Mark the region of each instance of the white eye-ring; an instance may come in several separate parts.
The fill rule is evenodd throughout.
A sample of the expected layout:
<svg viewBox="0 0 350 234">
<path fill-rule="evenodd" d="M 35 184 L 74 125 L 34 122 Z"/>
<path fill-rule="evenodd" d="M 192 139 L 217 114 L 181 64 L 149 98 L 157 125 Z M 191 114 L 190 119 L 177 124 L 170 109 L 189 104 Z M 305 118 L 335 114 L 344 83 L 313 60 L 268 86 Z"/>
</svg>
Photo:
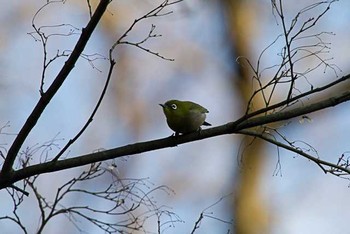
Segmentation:
<svg viewBox="0 0 350 234">
<path fill-rule="evenodd" d="M 177 105 L 175 104 L 171 104 L 171 108 L 174 110 L 178 109 L 177 108 Z"/>
</svg>

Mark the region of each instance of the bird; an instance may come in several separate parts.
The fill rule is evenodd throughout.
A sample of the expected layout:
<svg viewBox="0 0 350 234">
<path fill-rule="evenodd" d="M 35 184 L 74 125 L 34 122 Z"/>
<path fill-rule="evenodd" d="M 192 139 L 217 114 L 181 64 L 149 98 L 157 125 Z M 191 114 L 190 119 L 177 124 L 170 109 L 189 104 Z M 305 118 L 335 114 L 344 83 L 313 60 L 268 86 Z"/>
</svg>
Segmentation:
<svg viewBox="0 0 350 234">
<path fill-rule="evenodd" d="M 190 101 L 170 100 L 162 104 L 158 104 L 162 107 L 168 126 L 175 132 L 175 136 L 177 136 L 181 133 L 182 134 L 186 134 L 194 132 L 200 131 L 202 125 L 207 126 L 211 126 L 211 124 L 205 121 L 206 117 L 206 113 L 210 113 L 207 109 L 200 105 L 196 103 Z"/>
</svg>

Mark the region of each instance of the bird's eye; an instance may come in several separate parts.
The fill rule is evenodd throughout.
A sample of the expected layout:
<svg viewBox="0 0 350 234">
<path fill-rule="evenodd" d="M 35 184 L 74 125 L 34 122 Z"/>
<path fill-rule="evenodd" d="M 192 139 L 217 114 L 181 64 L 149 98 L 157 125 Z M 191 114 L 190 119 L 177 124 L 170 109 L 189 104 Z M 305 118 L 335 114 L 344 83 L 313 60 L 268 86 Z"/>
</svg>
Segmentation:
<svg viewBox="0 0 350 234">
<path fill-rule="evenodd" d="M 171 108 L 174 110 L 178 109 L 177 108 L 177 105 L 175 104 L 171 104 Z"/>
</svg>

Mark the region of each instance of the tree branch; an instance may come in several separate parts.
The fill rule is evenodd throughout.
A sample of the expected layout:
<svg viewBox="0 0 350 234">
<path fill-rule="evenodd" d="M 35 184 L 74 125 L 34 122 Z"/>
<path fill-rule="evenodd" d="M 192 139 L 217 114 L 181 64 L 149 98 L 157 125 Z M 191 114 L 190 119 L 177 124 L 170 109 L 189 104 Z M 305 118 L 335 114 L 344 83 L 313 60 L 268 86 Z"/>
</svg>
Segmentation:
<svg viewBox="0 0 350 234">
<path fill-rule="evenodd" d="M 93 163 L 129 155 L 133 155 L 141 153 L 175 146 L 186 143 L 200 140 L 226 134 L 241 134 L 243 130 L 268 124 L 286 120 L 338 105 L 342 103 L 350 100 L 350 91 L 343 92 L 343 94 L 307 105 L 289 110 L 270 114 L 249 119 L 235 121 L 229 123 L 190 134 L 174 137 L 172 136 L 160 139 L 143 142 L 135 143 L 112 149 L 79 156 L 72 158 L 56 161 L 52 161 L 34 165 L 15 171 L 6 177 L 0 177 L 0 189 L 7 187 L 18 181 L 35 175 L 68 169 Z"/>
<path fill-rule="evenodd" d="M 255 112 L 248 113 L 236 121 L 238 122 L 242 122 L 249 118 L 257 116 L 261 114 L 266 113 L 269 111 L 275 110 L 275 109 L 284 107 L 286 105 L 302 99 L 302 98 L 307 97 L 333 87 L 344 82 L 349 80 L 350 78 L 350 74 L 348 74 L 334 81 L 323 86 L 317 88 L 313 88 L 309 91 L 303 93 L 299 95 L 295 96 L 288 100 L 285 100 L 269 106 L 265 108 L 254 111 Z"/>
<path fill-rule="evenodd" d="M 334 173 L 334 169 L 350 174 L 350 169 L 339 165 L 337 164 L 331 163 L 327 161 L 322 160 L 309 154 L 298 148 L 293 147 L 289 145 L 287 145 L 277 140 L 267 136 L 266 134 L 261 133 L 251 130 L 242 130 L 238 132 L 247 135 L 260 138 L 261 139 L 273 144 L 277 146 L 298 154 L 314 162 L 326 173 L 331 173 L 336 175 L 338 175 Z M 324 166 L 331 168 L 331 170 L 327 170 Z"/>
<path fill-rule="evenodd" d="M 87 25 L 82 31 L 81 35 L 74 49 L 55 79 L 46 92 L 41 95 L 41 97 L 32 112 L 29 116 L 19 133 L 15 139 L 9 150 L 6 158 L 4 162 L 0 176 L 1 178 L 6 177 L 11 173 L 13 169 L 12 167 L 14 162 L 21 147 L 29 134 L 35 125 L 48 104 L 61 86 L 68 76 L 71 71 L 74 67 L 76 62 L 80 56 L 86 45 L 96 26 L 100 20 L 107 7 L 111 0 L 101 0 L 94 14 L 91 19 Z"/>
</svg>

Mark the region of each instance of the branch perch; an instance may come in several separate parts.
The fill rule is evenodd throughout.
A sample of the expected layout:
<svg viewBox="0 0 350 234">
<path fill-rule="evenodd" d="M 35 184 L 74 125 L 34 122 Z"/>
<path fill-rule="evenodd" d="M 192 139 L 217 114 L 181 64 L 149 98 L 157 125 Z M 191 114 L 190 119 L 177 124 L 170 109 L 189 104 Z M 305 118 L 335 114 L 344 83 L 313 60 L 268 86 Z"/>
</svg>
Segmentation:
<svg viewBox="0 0 350 234">
<path fill-rule="evenodd" d="M 36 175 L 72 168 L 106 160 L 112 159 L 128 155 L 133 155 L 141 153 L 175 146 L 186 143 L 200 140 L 226 134 L 247 134 L 246 129 L 262 126 L 268 124 L 286 120 L 311 113 L 320 110 L 326 109 L 350 100 L 350 90 L 340 95 L 311 104 L 296 108 L 286 111 L 274 113 L 265 116 L 261 116 L 249 119 L 232 122 L 219 126 L 203 130 L 199 132 L 183 135 L 176 137 L 171 136 L 165 138 L 132 144 L 112 149 L 61 160 L 48 162 L 34 165 L 15 171 L 6 177 L 0 176 L 0 189 L 7 187 L 20 180 Z"/>
</svg>

